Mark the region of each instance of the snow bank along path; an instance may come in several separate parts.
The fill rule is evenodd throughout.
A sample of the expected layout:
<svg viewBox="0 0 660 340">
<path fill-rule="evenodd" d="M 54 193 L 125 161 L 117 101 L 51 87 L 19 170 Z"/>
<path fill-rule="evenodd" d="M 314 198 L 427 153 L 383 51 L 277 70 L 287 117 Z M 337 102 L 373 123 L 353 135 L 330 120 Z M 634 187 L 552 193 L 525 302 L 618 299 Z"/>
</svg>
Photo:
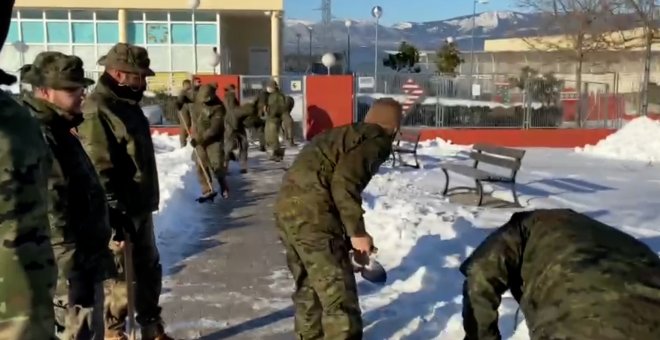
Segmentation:
<svg viewBox="0 0 660 340">
<path fill-rule="evenodd" d="M 366 339 L 462 339 L 461 296 L 462 276 L 458 270 L 459 265 L 492 230 L 506 222 L 515 210 L 471 207 L 454 204 L 441 196 L 444 177 L 436 165 L 440 161 L 466 161 L 466 146 L 457 146 L 441 139 L 422 143 L 419 152 L 424 169 L 394 168 L 385 165 L 364 191 L 365 222 L 379 249 L 378 258 L 389 271 L 389 281 L 384 287 L 378 287 L 358 279 L 364 318 Z M 526 208 L 571 208 L 618 227 L 647 243 L 656 251 L 660 251 L 660 216 L 657 212 L 657 198 L 660 193 L 660 172 L 654 165 L 616 160 L 616 148 L 611 146 L 612 153 L 602 152 L 605 159 L 593 156 L 591 152 L 553 149 L 530 149 L 524 159 L 519 178 L 520 201 Z M 184 230 L 177 231 L 184 221 L 194 221 L 194 202 L 188 202 L 198 191 L 190 159 L 190 148 L 178 149 L 178 138 L 155 135 L 153 140 L 160 152 L 157 156 L 161 187 L 161 209 L 155 216 L 157 235 L 165 267 L 181 260 L 176 249 L 196 241 Z M 513 320 L 517 305 L 510 296 L 504 298 L 500 312 L 500 329 L 504 339 L 529 339 L 524 320 Z M 511 200 L 508 188 L 487 185 L 485 190 L 502 199 Z M 472 185 L 470 179 L 453 176 L 451 181 L 458 185 Z M 291 287 L 292 283 L 287 276 L 281 275 L 279 287 Z M 164 234 L 181 236 L 167 241 L 161 238 Z M 617 140 L 630 141 L 615 134 L 606 140 Z M 618 134 L 627 133 L 623 128 Z"/>
</svg>

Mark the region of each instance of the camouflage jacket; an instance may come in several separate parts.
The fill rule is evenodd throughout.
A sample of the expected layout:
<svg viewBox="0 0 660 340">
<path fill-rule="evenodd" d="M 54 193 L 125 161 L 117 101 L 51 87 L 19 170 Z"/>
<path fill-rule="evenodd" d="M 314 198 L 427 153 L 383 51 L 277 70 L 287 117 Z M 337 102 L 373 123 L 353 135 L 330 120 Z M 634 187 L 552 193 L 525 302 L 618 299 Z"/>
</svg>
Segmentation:
<svg viewBox="0 0 660 340">
<path fill-rule="evenodd" d="M 87 98 L 83 106 L 84 122 L 77 128 L 85 149 L 96 169 L 105 190 L 110 207 L 134 216 L 157 211 L 159 206 L 159 185 L 153 144 L 149 124 L 137 102 L 119 97 L 105 84 L 100 79 L 94 90 Z"/>
<path fill-rule="evenodd" d="M 295 101 L 293 97 L 291 96 L 286 96 L 285 99 L 285 104 L 286 108 L 285 110 L 285 114 L 290 114 L 292 111 L 295 105 Z"/>
<path fill-rule="evenodd" d="M 80 121 L 66 119 L 58 108 L 46 102 L 26 95 L 23 100 L 26 107 L 30 109 L 33 115 L 38 118 L 54 159 L 49 179 L 49 213 L 51 241 L 54 248 L 59 272 L 64 280 L 81 277 L 94 279 L 97 283 L 113 276 L 114 263 L 111 252 L 107 246 L 111 236 L 111 229 L 109 224 L 107 204 L 102 186 L 90 160 L 77 137 L 71 133 L 71 129 L 77 126 Z"/>
<path fill-rule="evenodd" d="M 233 91 L 227 91 L 224 96 L 224 104 L 228 112 L 230 112 L 234 109 L 239 107 L 240 105 L 235 92 Z"/>
<path fill-rule="evenodd" d="M 329 129 L 317 135 L 302 150 L 283 178 L 283 183 L 279 193 L 276 205 L 276 214 L 285 213 L 291 210 L 313 210 L 317 213 L 326 212 L 336 216 L 344 227 L 336 232 L 349 236 L 365 235 L 361 194 L 382 163 L 390 156 L 393 137 L 378 125 L 365 123 L 357 123 Z"/>
<path fill-rule="evenodd" d="M 29 329 L 18 330 L 12 328 L 12 324 L 18 325 L 24 323 L 33 327 L 42 321 L 37 318 L 52 319 L 52 302 L 57 273 L 50 237 L 48 215 L 48 177 L 52 163 L 52 159 L 43 134 L 36 119 L 14 99 L 4 92 L 0 90 L 0 171 L 0 236 L 0 300 L 3 306 L 0 310 L 0 320 L 5 332 L 18 331 L 28 333 Z M 53 334 L 53 325 L 48 329 L 32 329 L 33 334 Z M 0 69 L 0 76 L 6 75 Z"/>
<path fill-rule="evenodd" d="M 185 140 L 188 136 L 188 131 L 191 127 L 191 116 L 190 110 L 196 94 L 193 89 L 188 89 L 190 90 L 181 91 L 177 97 L 176 103 L 179 116 L 178 116 L 180 127 L 180 133 L 181 137 Z"/>
<path fill-rule="evenodd" d="M 245 130 L 251 118 L 254 118 L 254 106 L 251 104 L 245 104 L 228 111 L 225 118 L 225 134 L 233 134 L 235 133 L 244 134 L 247 132 Z"/>
<path fill-rule="evenodd" d="M 287 113 L 286 97 L 279 91 L 272 92 L 268 96 L 266 107 L 266 120 L 280 120 L 282 117 L 282 115 Z"/>
<path fill-rule="evenodd" d="M 218 103 L 213 103 L 212 106 L 198 101 L 193 104 L 191 119 L 194 132 L 193 133 L 194 137 L 198 143 L 204 147 L 206 147 L 214 143 L 221 143 L 223 142 L 225 126 L 224 125 L 226 111 L 223 104 L 218 99 Z"/>
<path fill-rule="evenodd" d="M 629 339 L 633 340 L 660 339 L 660 258 L 644 244 L 629 235 L 574 211 L 557 209 L 515 213 L 509 222 L 492 233 L 459 268 L 466 277 L 463 293 L 463 316 L 466 339 L 501 339 L 498 324 L 498 307 L 503 293 L 508 289 L 519 303 L 529 329 L 531 340 L 558 339 L 597 339 L 602 340 Z"/>
</svg>

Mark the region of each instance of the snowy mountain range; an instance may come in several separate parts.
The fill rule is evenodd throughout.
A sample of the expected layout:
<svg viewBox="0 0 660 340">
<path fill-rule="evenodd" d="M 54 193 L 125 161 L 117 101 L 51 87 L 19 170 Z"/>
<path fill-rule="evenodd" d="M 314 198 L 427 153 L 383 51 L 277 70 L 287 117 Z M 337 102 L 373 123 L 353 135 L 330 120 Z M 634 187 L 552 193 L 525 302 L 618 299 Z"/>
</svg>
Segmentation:
<svg viewBox="0 0 660 340">
<path fill-rule="evenodd" d="M 444 20 L 423 22 L 403 22 L 388 26 L 379 25 L 379 46 L 385 49 L 395 48 L 402 41 L 410 42 L 422 50 L 436 50 L 446 38 L 452 37 L 461 48 L 469 49 L 474 21 L 475 47 L 476 51 L 483 49 L 483 41 L 489 39 L 520 36 L 533 34 L 538 28 L 540 14 L 524 13 L 508 11 L 478 13 L 475 17 L 468 15 Z M 298 33 L 300 37 L 300 48 L 303 54 L 307 52 L 309 47 L 309 34 L 308 27 L 312 28 L 313 50 L 321 49 L 320 42 L 323 24 L 300 20 L 288 19 L 286 23 L 285 32 L 285 44 L 287 52 L 296 54 L 298 43 Z M 350 28 L 351 38 L 351 45 L 357 48 L 373 46 L 375 34 L 375 21 L 353 21 Z M 344 21 L 332 21 L 330 32 L 334 45 L 329 47 L 335 50 L 342 50 L 346 49 L 347 29 Z"/>
</svg>

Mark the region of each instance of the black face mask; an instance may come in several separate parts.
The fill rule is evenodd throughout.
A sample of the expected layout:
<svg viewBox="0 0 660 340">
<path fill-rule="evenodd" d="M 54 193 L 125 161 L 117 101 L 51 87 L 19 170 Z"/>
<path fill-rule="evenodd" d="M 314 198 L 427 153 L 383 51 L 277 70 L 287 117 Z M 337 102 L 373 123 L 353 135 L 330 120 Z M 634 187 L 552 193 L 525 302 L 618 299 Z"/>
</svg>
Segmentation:
<svg viewBox="0 0 660 340">
<path fill-rule="evenodd" d="M 120 86 L 118 82 L 107 73 L 105 73 L 100 77 L 99 81 L 109 88 L 116 95 L 121 98 L 130 100 L 138 102 L 142 100 L 146 86 L 136 91 L 128 86 Z"/>
</svg>

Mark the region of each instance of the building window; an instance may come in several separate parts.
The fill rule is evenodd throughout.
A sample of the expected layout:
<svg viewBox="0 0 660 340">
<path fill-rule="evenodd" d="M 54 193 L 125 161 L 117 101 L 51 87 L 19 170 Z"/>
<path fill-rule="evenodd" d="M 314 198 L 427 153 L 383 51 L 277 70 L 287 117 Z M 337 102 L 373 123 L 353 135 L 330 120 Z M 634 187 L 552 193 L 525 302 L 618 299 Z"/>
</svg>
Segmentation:
<svg viewBox="0 0 660 340">
<path fill-rule="evenodd" d="M 160 11 L 154 11 L 150 12 L 145 12 L 145 16 L 147 21 L 167 21 L 168 19 L 168 12 Z"/>
<path fill-rule="evenodd" d="M 216 22 L 216 13 L 214 12 L 198 11 L 196 12 L 195 13 L 195 20 L 198 22 Z"/>
<path fill-rule="evenodd" d="M 139 23 L 133 22 L 129 22 L 127 26 L 127 35 L 128 43 L 135 44 L 144 44 L 144 24 L 140 22 Z"/>
<path fill-rule="evenodd" d="M 64 10 L 49 10 L 47 11 L 46 12 L 46 18 L 49 20 L 53 19 L 58 20 L 68 20 L 68 11 Z"/>
<path fill-rule="evenodd" d="M 169 34 L 168 25 L 165 23 L 146 23 L 146 32 L 147 44 L 168 44 L 169 40 Z"/>
<path fill-rule="evenodd" d="M 192 11 L 182 11 L 180 12 L 170 12 L 170 20 L 173 22 L 177 21 L 180 22 L 191 22 L 192 20 Z"/>
<path fill-rule="evenodd" d="M 216 24 L 196 24 L 196 42 L 200 44 L 217 45 L 217 33 L 218 33 Z"/>
<path fill-rule="evenodd" d="M 97 23 L 97 42 L 100 44 L 111 44 L 116 43 L 119 39 L 119 32 L 117 23 Z"/>
<path fill-rule="evenodd" d="M 74 20 L 93 20 L 93 13 L 92 11 L 82 10 L 72 10 L 70 11 L 71 15 L 71 19 Z"/>
<path fill-rule="evenodd" d="M 186 44 L 190 45 L 193 44 L 192 24 L 174 23 L 171 27 L 172 44 Z"/>
<path fill-rule="evenodd" d="M 39 21 L 26 21 L 21 23 L 21 29 L 23 37 L 23 42 L 28 43 L 43 43 L 45 39 L 44 35 L 43 22 Z"/>
<path fill-rule="evenodd" d="M 66 22 L 46 22 L 47 30 L 47 41 L 50 43 L 70 43 L 69 30 L 69 24 Z"/>
<path fill-rule="evenodd" d="M 44 11 L 40 10 L 21 9 L 20 12 L 21 19 L 43 19 L 43 12 Z"/>
<path fill-rule="evenodd" d="M 94 44 L 94 28 L 93 23 L 81 22 L 72 22 L 72 31 L 73 35 L 72 39 L 73 43 L 86 44 Z"/>
<path fill-rule="evenodd" d="M 18 24 L 17 22 L 12 20 L 9 29 L 8 35 L 6 40 L 8 43 L 12 43 L 20 40 L 18 29 Z"/>
<path fill-rule="evenodd" d="M 118 12 L 119 11 L 116 10 L 112 11 L 96 11 L 96 20 L 107 21 L 117 21 L 118 19 Z"/>
</svg>

